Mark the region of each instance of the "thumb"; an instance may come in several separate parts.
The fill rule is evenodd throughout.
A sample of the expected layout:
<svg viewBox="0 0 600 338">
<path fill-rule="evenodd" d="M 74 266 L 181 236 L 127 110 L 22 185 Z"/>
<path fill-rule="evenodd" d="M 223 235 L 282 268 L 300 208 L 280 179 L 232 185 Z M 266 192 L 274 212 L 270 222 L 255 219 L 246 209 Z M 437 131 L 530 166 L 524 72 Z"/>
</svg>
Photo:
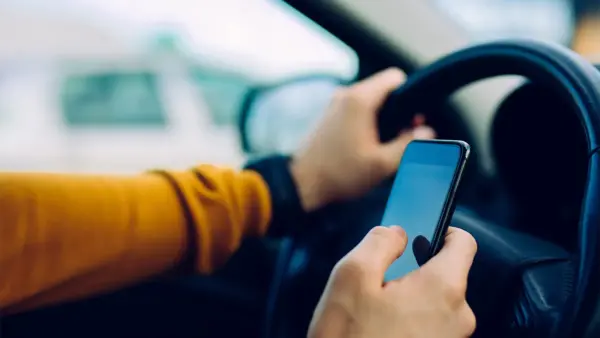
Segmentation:
<svg viewBox="0 0 600 338">
<path fill-rule="evenodd" d="M 385 175 L 390 175 L 397 170 L 402 156 L 406 148 L 411 141 L 415 139 L 432 139 L 436 136 L 435 132 L 431 127 L 425 126 L 419 126 L 413 129 L 401 132 L 396 138 L 384 144 L 381 148 L 381 159 L 383 163 L 383 166 L 386 170 Z"/>
<path fill-rule="evenodd" d="M 405 230 L 398 226 L 383 227 L 385 226 L 377 226 L 370 230 L 368 234 L 363 239 L 347 256 L 347 260 L 359 264 L 374 277 L 373 281 L 380 286 L 386 272 L 389 267 L 396 259 L 402 255 L 406 247 L 408 239 Z"/>
</svg>

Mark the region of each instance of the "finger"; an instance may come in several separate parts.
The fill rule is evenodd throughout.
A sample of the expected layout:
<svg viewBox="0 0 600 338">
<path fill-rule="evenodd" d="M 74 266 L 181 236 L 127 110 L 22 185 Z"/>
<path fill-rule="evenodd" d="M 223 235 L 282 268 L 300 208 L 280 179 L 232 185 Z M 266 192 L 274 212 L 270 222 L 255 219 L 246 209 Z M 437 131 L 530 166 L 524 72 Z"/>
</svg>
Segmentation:
<svg viewBox="0 0 600 338">
<path fill-rule="evenodd" d="M 445 237 L 445 242 L 440 252 L 436 255 L 427 263 L 423 266 L 429 269 L 437 269 L 436 273 L 448 283 L 454 285 L 465 285 L 477 251 L 477 244 L 472 235 L 461 229 L 450 227 Z"/>
<path fill-rule="evenodd" d="M 394 261 L 403 254 L 407 244 L 407 236 L 405 230 L 398 226 L 392 226 L 388 227 L 378 226 L 370 230 L 368 234 L 363 239 L 348 255 L 348 260 L 363 265 L 366 270 L 374 277 L 372 280 L 376 285 L 380 285 L 383 280 L 385 272 Z"/>
<path fill-rule="evenodd" d="M 427 126 L 420 126 L 413 129 L 401 132 L 395 139 L 384 144 L 381 148 L 381 158 L 386 175 L 390 175 L 397 170 L 402 156 L 406 148 L 411 141 L 415 139 L 433 139 L 436 135 L 434 130 Z"/>
<path fill-rule="evenodd" d="M 412 135 L 414 139 L 424 139 L 422 140 L 428 139 L 432 139 L 436 137 L 436 133 L 435 132 L 431 127 L 424 125 L 416 127 L 412 131 Z"/>
<path fill-rule="evenodd" d="M 412 127 L 414 128 L 425 125 L 426 120 L 424 115 L 422 114 L 418 114 L 414 116 L 412 123 Z"/>
<path fill-rule="evenodd" d="M 399 68 L 389 68 L 373 75 L 355 84 L 349 88 L 352 93 L 360 97 L 360 100 L 373 109 L 379 108 L 391 92 L 398 88 L 405 80 L 406 76 Z"/>
</svg>

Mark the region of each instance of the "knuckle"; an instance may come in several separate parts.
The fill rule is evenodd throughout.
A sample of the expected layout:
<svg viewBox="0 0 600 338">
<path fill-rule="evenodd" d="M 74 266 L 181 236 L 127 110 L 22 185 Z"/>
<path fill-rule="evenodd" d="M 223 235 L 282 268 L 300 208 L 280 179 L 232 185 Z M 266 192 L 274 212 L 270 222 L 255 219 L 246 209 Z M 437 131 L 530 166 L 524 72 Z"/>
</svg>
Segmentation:
<svg viewBox="0 0 600 338">
<path fill-rule="evenodd" d="M 347 100 L 350 95 L 351 88 L 349 87 L 341 87 L 336 90 L 334 94 L 333 99 L 336 102 L 343 102 Z"/>
<path fill-rule="evenodd" d="M 454 228 L 453 231 L 461 240 L 461 246 L 466 250 L 474 254 L 477 252 L 478 246 L 477 242 L 473 236 L 468 232 L 464 230 L 458 228 Z"/>
<path fill-rule="evenodd" d="M 393 173 L 397 168 L 396 162 L 391 161 L 387 161 L 385 157 L 380 156 L 376 156 L 377 152 L 369 151 L 368 159 L 371 164 L 371 174 L 378 178 L 384 175 L 388 176 L 386 175 Z"/>
<path fill-rule="evenodd" d="M 475 239 L 472 235 L 467 233 L 467 236 L 465 236 L 465 244 L 470 250 L 474 255 L 476 253 L 478 249 L 478 245 L 476 240 Z"/>
<path fill-rule="evenodd" d="M 456 309 L 460 307 L 465 302 L 466 294 L 466 286 L 459 283 L 451 283 L 444 279 L 442 275 L 439 275 L 434 273 L 430 273 L 425 277 L 427 286 L 430 289 L 435 289 L 443 300 L 445 302 L 452 308 Z"/>
<path fill-rule="evenodd" d="M 340 91 L 340 95 L 339 99 L 347 106 L 352 108 L 352 111 L 360 112 L 366 108 L 366 99 L 364 91 L 359 88 L 351 86 L 352 87 L 348 87 L 338 90 Z"/>
<path fill-rule="evenodd" d="M 465 301 L 465 295 L 466 291 L 465 286 L 454 283 L 443 283 L 444 294 L 450 305 L 457 306 L 461 304 L 461 303 Z"/>
<path fill-rule="evenodd" d="M 477 324 L 476 316 L 475 315 L 471 308 L 467 305 L 464 306 L 466 306 L 465 311 L 463 311 L 460 322 L 461 322 L 465 333 L 468 336 L 470 336 L 475 332 Z"/>
<path fill-rule="evenodd" d="M 366 266 L 360 261 L 356 259 L 352 258 L 348 258 L 341 261 L 335 266 L 333 274 L 335 279 L 339 281 L 344 281 L 344 283 L 356 283 L 360 284 L 367 277 L 368 273 Z"/>
</svg>

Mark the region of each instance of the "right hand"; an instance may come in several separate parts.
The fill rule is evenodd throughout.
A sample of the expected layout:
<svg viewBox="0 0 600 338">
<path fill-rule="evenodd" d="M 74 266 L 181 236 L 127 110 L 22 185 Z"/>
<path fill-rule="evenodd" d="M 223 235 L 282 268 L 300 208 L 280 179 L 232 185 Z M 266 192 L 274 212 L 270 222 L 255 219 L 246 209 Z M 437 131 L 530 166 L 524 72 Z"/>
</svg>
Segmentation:
<svg viewBox="0 0 600 338">
<path fill-rule="evenodd" d="M 312 338 L 348 338 L 368 338 L 372 337 L 385 338 L 462 338 L 471 336 L 475 329 L 476 322 L 474 314 L 466 301 L 467 277 L 478 247 L 473 237 L 465 231 L 455 228 L 450 228 L 446 236 L 444 246 L 440 252 L 419 269 L 399 279 L 384 283 L 384 273 L 393 261 L 402 255 L 407 244 L 407 235 L 401 227 L 374 227 L 363 240 L 337 264 L 333 271 L 313 316 L 308 336 Z"/>
<path fill-rule="evenodd" d="M 290 168 L 298 189 L 300 199 L 305 210 L 310 212 L 332 202 L 347 200 L 361 196 L 396 172 L 401 158 L 408 143 L 414 139 L 430 139 L 435 137 L 435 131 L 426 125 L 423 116 L 419 116 L 413 121 L 414 126 L 399 133 L 396 138 L 384 143 L 380 140 L 377 121 L 381 109 L 390 94 L 404 82 L 405 76 L 399 69 L 391 68 L 380 72 L 351 86 L 338 89 L 317 128 L 307 140 L 306 144 L 295 154 Z"/>
</svg>

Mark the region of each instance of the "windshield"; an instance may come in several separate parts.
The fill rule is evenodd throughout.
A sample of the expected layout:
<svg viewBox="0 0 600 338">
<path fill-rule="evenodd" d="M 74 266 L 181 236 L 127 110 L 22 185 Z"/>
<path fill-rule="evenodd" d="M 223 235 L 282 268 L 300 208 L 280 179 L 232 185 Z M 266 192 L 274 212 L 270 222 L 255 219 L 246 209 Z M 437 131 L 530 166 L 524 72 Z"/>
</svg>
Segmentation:
<svg viewBox="0 0 600 338">
<path fill-rule="evenodd" d="M 18 38 L 6 38 L 0 51 L 0 68 L 10 70 L 13 64 L 22 64 L 25 71 L 10 77 L 0 77 L 0 129 L 0 169 L 21 170 L 137 172 L 151 168 L 186 168 L 202 162 L 238 166 L 244 163 L 247 157 L 240 144 L 237 126 L 241 101 L 252 87 L 270 85 L 293 77 L 324 73 L 343 79 L 352 79 L 357 72 L 358 62 L 356 54 L 331 34 L 281 1 L 263 0 L 174 0 L 168 1 L 118 0 L 6 0 L 0 3 L 0 32 L 18 32 Z M 18 151 L 9 145 L 22 144 Z"/>
<path fill-rule="evenodd" d="M 565 45 L 571 45 L 575 29 L 575 13 L 572 0 L 430 0 L 462 27 L 476 40 L 481 41 L 502 38 L 536 38 L 559 43 Z"/>
</svg>

